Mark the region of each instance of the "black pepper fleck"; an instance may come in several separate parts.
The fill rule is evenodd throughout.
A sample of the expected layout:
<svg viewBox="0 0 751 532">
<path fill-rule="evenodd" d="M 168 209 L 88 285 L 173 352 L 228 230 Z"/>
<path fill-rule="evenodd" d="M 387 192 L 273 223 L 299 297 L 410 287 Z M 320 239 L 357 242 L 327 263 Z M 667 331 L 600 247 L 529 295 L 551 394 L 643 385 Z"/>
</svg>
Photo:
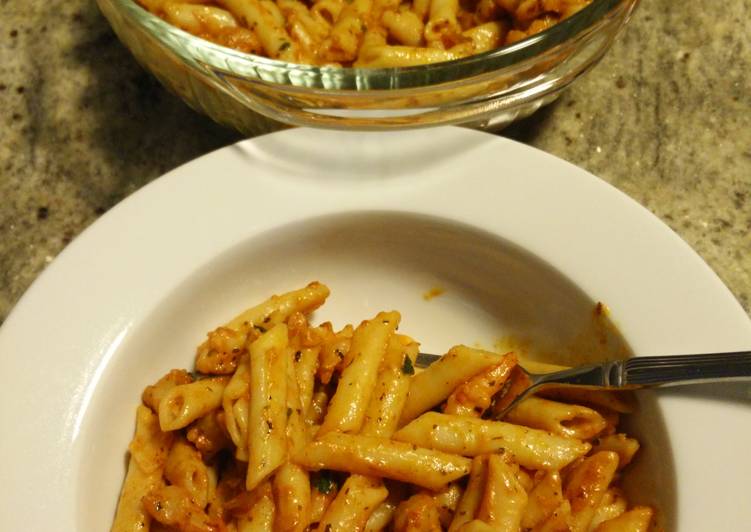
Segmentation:
<svg viewBox="0 0 751 532">
<path fill-rule="evenodd" d="M 37 219 L 40 220 L 45 220 L 48 218 L 49 214 L 49 210 L 47 206 L 40 206 L 37 210 Z"/>
</svg>

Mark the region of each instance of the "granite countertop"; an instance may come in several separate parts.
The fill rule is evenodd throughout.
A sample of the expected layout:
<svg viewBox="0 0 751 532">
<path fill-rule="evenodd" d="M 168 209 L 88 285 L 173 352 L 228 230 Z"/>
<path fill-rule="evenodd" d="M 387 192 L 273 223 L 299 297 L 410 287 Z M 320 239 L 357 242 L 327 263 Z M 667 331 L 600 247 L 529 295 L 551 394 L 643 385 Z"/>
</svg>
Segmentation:
<svg viewBox="0 0 751 532">
<path fill-rule="evenodd" d="M 573 162 L 608 181 L 655 213 L 696 249 L 725 282 L 747 311 L 751 311 L 751 38 L 751 5 L 748 0 L 727 0 L 720 9 L 707 9 L 705 2 L 645 1 L 604 60 L 551 106 L 501 132 Z M 0 110 L 0 324 L 32 281 L 76 235 L 124 197 L 171 168 L 240 138 L 190 110 L 141 69 L 117 40 L 93 2 L 81 0 L 12 2 L 0 0 Z"/>
</svg>

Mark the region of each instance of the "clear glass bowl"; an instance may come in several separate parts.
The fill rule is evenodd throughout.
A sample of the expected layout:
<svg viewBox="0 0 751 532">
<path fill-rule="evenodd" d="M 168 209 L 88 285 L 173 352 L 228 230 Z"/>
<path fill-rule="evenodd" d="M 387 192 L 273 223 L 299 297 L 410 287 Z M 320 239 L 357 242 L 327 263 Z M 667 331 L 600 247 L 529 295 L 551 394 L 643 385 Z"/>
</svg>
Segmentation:
<svg viewBox="0 0 751 532">
<path fill-rule="evenodd" d="M 132 0 L 97 0 L 98 5 L 120 39 L 146 68 L 194 109 L 208 115 L 218 122 L 250 135 L 276 130 L 286 125 L 355 129 L 398 129 L 446 124 L 458 124 L 487 129 L 498 128 L 529 114 L 551 101 L 573 81 L 598 62 L 629 18 L 639 0 L 593 0 L 589 6 L 547 30 L 507 47 L 453 61 L 421 66 L 383 69 L 319 67 L 289 63 L 235 51 L 188 34 L 146 11 Z"/>
</svg>

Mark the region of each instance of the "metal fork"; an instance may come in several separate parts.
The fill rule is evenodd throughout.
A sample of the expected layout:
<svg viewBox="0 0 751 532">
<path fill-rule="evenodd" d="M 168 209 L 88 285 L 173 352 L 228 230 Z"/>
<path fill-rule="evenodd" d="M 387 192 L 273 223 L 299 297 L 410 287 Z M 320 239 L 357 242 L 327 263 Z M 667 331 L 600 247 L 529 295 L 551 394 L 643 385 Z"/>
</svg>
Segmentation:
<svg viewBox="0 0 751 532">
<path fill-rule="evenodd" d="M 738 352 L 669 356 L 639 357 L 581 366 L 551 373 L 541 374 L 530 373 L 519 366 L 529 379 L 529 386 L 521 393 L 501 412 L 496 413 L 494 417 L 501 418 L 527 396 L 546 387 L 554 386 L 559 387 L 565 386 L 609 390 L 631 390 L 646 387 L 671 386 L 706 383 L 751 380 L 751 350 Z M 441 356 L 419 352 L 416 361 L 418 367 L 426 368 L 441 358 Z"/>
</svg>

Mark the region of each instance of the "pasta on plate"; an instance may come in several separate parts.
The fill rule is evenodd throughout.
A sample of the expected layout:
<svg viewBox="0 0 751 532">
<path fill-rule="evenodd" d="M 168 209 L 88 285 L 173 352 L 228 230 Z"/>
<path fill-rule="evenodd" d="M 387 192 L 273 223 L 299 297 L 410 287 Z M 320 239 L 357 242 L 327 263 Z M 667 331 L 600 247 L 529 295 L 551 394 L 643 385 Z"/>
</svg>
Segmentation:
<svg viewBox="0 0 751 532">
<path fill-rule="evenodd" d="M 413 0 L 404 2 L 396 0 L 137 0 L 142 6 L 175 26 L 207 40 L 241 51 L 294 63 L 382 68 L 418 65 L 452 60 L 487 51 L 510 44 L 547 29 L 585 7 L 592 0 Z"/>
<path fill-rule="evenodd" d="M 112 528 L 113 532 L 149 531 L 221 532 L 280 531 L 517 531 L 649 531 L 654 511 L 646 506 L 630 506 L 617 481 L 640 447 L 638 441 L 618 431 L 618 418 L 631 411 L 631 403 L 620 396 L 578 390 L 527 399 L 500 421 L 487 419 L 518 389 L 519 361 L 514 353 L 498 354 L 463 346 L 454 347 L 436 363 L 421 372 L 415 365 L 419 344 L 398 330 L 401 317 L 396 311 L 382 312 L 358 325 L 335 330 L 330 322 L 312 326 L 307 317 L 326 300 L 330 290 L 316 281 L 303 288 L 264 301 L 211 332 L 197 350 L 194 373 L 175 368 L 144 390 L 129 451 L 129 461 Z"/>
</svg>

